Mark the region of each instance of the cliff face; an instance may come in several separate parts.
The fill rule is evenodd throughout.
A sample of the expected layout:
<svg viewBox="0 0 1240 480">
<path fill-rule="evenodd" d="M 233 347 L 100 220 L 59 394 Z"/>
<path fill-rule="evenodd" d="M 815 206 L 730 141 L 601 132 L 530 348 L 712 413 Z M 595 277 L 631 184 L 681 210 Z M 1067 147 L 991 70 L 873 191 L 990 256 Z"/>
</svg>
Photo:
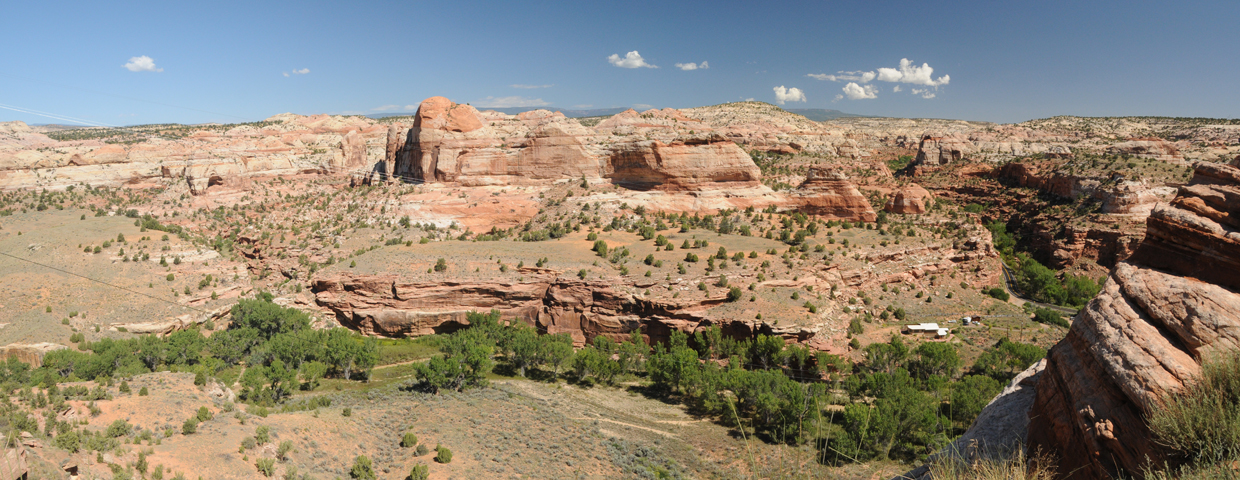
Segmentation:
<svg viewBox="0 0 1240 480">
<path fill-rule="evenodd" d="M 458 105 L 442 97 L 432 97 L 421 104 L 412 126 L 406 132 L 394 131 L 389 141 L 387 157 L 394 158 L 396 173 L 424 182 L 455 182 L 464 185 L 505 185 L 564 179 L 609 179 L 614 183 L 634 190 L 703 190 L 760 187 L 761 173 L 750 157 L 732 141 L 716 133 L 686 133 L 654 123 L 645 123 L 644 114 L 626 111 L 589 129 L 557 112 L 534 111 L 512 116 L 491 112 L 479 112 L 467 105 Z M 673 111 L 650 115 L 652 122 L 665 117 L 698 125 L 699 131 L 711 129 Z M 659 135 L 647 134 L 643 130 L 657 130 Z"/>
<path fill-rule="evenodd" d="M 1046 370 L 1038 383 L 1036 400 L 1030 412 L 1028 447 L 1056 455 L 1065 478 L 1105 478 L 1109 476 L 1137 475 L 1148 460 L 1159 464 L 1163 457 L 1144 420 L 1162 395 L 1182 389 L 1200 370 L 1200 364 L 1211 352 L 1238 348 L 1240 340 L 1240 258 L 1240 169 L 1230 165 L 1200 164 L 1191 183 L 1181 188 L 1173 201 L 1154 208 L 1148 220 L 1145 239 L 1127 262 L 1119 263 L 1100 294 L 1077 316 L 1066 338 L 1048 352 Z"/>
</svg>

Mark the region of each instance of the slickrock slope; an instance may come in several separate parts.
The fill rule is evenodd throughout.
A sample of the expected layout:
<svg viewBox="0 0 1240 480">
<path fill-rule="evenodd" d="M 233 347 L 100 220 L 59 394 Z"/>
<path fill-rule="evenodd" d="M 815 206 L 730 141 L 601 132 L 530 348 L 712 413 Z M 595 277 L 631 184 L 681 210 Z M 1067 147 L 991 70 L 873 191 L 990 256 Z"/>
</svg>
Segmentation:
<svg viewBox="0 0 1240 480">
<path fill-rule="evenodd" d="M 868 199 L 862 195 L 856 185 L 848 181 L 844 173 L 839 171 L 816 167 L 809 169 L 805 182 L 798 188 L 799 210 L 807 214 L 818 215 L 831 219 L 840 219 L 870 222 L 875 221 L 877 217 Z"/>
<path fill-rule="evenodd" d="M 466 312 L 499 310 L 504 319 L 520 319 L 548 333 L 569 333 L 579 346 L 601 335 L 623 342 L 632 331 L 640 331 L 652 342 L 666 340 L 673 329 L 691 333 L 719 322 L 728 335 L 745 338 L 761 333 L 779 335 L 794 341 L 807 341 L 815 332 L 798 328 L 774 328 L 764 323 L 742 320 L 711 320 L 701 311 L 725 301 L 724 297 L 669 303 L 647 300 L 619 291 L 610 282 L 578 280 L 548 270 L 532 268 L 521 270 L 530 274 L 525 281 L 514 283 L 447 280 L 432 282 L 407 282 L 394 275 L 334 275 L 315 278 L 312 287 L 317 304 L 331 311 L 340 323 L 365 334 L 394 337 L 417 336 L 454 331 L 467 325 Z"/>
<path fill-rule="evenodd" d="M 1028 447 L 1051 453 L 1059 458 L 1058 470 L 1068 478 L 1098 478 L 1139 473 L 1146 461 L 1161 462 L 1162 456 L 1144 420 L 1163 394 L 1178 391 L 1200 371 L 1200 362 L 1212 352 L 1240 347 L 1240 273 L 1240 169 L 1233 165 L 1200 164 L 1190 185 L 1181 188 L 1173 203 L 1156 207 L 1148 219 L 1146 238 L 1130 260 L 1119 264 L 1099 295 L 1076 318 L 1066 338 L 1049 351 L 1046 369 L 1038 384 L 1036 401 L 1029 413 Z"/>
</svg>

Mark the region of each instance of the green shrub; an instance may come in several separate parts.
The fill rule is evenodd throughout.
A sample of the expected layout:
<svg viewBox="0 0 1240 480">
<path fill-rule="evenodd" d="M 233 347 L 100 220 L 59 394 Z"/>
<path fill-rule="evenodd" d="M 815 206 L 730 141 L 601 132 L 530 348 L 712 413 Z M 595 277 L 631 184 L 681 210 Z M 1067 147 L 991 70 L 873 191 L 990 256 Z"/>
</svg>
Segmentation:
<svg viewBox="0 0 1240 480">
<path fill-rule="evenodd" d="M 367 457 L 363 455 L 360 455 L 355 458 L 355 461 L 350 471 L 350 477 L 357 480 L 374 480 L 377 478 L 374 470 L 372 461 Z"/>
<path fill-rule="evenodd" d="M 204 422 L 212 419 L 213 415 L 210 411 L 206 406 L 201 406 L 197 412 L 196 417 L 200 422 Z"/>
<path fill-rule="evenodd" d="M 260 458 L 256 460 L 256 469 L 262 474 L 267 477 L 272 477 L 275 473 L 275 459 L 265 458 Z"/>
<path fill-rule="evenodd" d="M 429 453 L 429 448 L 424 444 L 419 444 L 415 451 L 415 456 L 423 456 Z"/>
<path fill-rule="evenodd" d="M 405 448 L 410 448 L 414 447 L 418 444 L 418 440 L 416 435 L 412 432 L 408 432 L 404 434 L 400 445 Z"/>
<path fill-rule="evenodd" d="M 267 426 L 260 426 L 256 428 L 255 439 L 258 444 L 262 445 L 270 442 L 270 428 Z"/>
<path fill-rule="evenodd" d="M 105 434 L 110 438 L 117 438 L 123 436 L 128 435 L 132 429 L 132 426 L 126 421 L 122 419 L 118 419 L 111 423 L 107 428 Z"/>
<path fill-rule="evenodd" d="M 435 462 L 443 464 L 447 464 L 451 462 L 452 458 L 452 454 L 451 450 L 446 447 L 441 446 L 437 445 L 436 449 L 437 453 L 436 457 L 434 459 Z"/>
<path fill-rule="evenodd" d="M 350 417 L 352 415 L 352 411 L 350 407 L 345 407 L 342 411 L 342 416 L 346 417 Z"/>
<path fill-rule="evenodd" d="M 1049 308 L 1037 307 L 1034 312 L 1034 321 L 1041 323 L 1058 326 L 1066 328 L 1070 328 L 1070 323 L 1058 312 Z"/>
<path fill-rule="evenodd" d="M 283 441 L 278 445 L 276 454 L 278 459 L 282 460 L 286 460 L 288 453 L 292 451 L 293 447 L 293 443 L 290 441 Z"/>
<path fill-rule="evenodd" d="M 424 464 L 418 464 L 413 466 L 410 472 L 409 476 L 410 480 L 428 480 L 429 476 L 429 467 Z"/>
<path fill-rule="evenodd" d="M 148 388 L 144 385 L 139 391 L 138 395 L 141 396 L 148 396 L 149 394 Z"/>
<path fill-rule="evenodd" d="M 182 433 L 185 435 L 195 434 L 199 423 L 197 417 L 191 417 L 184 422 L 182 428 Z"/>
</svg>

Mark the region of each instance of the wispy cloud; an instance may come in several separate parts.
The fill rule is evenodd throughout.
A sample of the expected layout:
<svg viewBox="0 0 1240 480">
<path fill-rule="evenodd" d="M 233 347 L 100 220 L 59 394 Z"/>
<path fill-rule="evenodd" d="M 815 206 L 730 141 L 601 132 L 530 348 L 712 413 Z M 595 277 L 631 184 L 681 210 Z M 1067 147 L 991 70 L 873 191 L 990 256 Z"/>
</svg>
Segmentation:
<svg viewBox="0 0 1240 480">
<path fill-rule="evenodd" d="M 775 94 L 777 103 L 784 104 L 787 102 L 806 102 L 806 98 L 803 92 L 798 88 L 786 88 L 783 86 L 778 86 L 773 89 Z"/>
<path fill-rule="evenodd" d="M 873 85 L 865 85 L 863 86 L 853 82 L 850 82 L 843 87 L 843 92 L 846 97 L 853 100 L 864 99 L 872 99 L 877 98 L 877 88 Z"/>
<path fill-rule="evenodd" d="M 307 68 L 300 69 L 296 69 L 290 72 L 294 75 L 304 75 L 310 73 L 310 70 Z M 283 74 L 284 77 L 289 77 L 290 73 L 285 71 Z"/>
<path fill-rule="evenodd" d="M 536 85 L 518 84 L 509 85 L 513 88 L 522 89 L 534 89 L 549 88 L 554 86 L 554 84 Z"/>
<path fill-rule="evenodd" d="M 633 104 L 633 107 L 638 110 L 647 110 L 655 108 L 651 105 L 647 104 Z"/>
<path fill-rule="evenodd" d="M 807 76 L 818 80 L 831 81 L 847 81 L 858 82 L 863 84 L 872 81 L 876 77 L 876 73 L 872 71 L 841 71 L 834 75 L 828 74 L 808 74 Z"/>
<path fill-rule="evenodd" d="M 683 71 L 690 71 L 700 69 L 709 69 L 708 61 L 704 61 L 699 64 L 690 62 L 691 63 L 678 63 L 674 64 L 675 67 Z"/>
<path fill-rule="evenodd" d="M 617 54 L 610 55 L 607 59 L 609 63 L 615 66 L 623 68 L 658 68 L 657 66 L 647 63 L 636 50 L 629 52 L 622 58 Z"/>
<path fill-rule="evenodd" d="M 163 68 L 157 68 L 152 58 L 144 55 L 143 56 L 133 57 L 130 58 L 128 63 L 124 64 L 123 67 L 133 72 L 162 72 Z"/>
<path fill-rule="evenodd" d="M 523 107 L 534 107 L 551 105 L 540 98 L 529 98 L 518 96 L 496 97 L 489 96 L 483 99 L 471 103 L 474 105 L 485 108 L 500 108 Z"/>
<path fill-rule="evenodd" d="M 933 92 L 928 89 L 922 89 L 912 88 L 911 93 L 915 95 L 919 95 L 925 99 L 931 99 L 936 97 L 936 93 Z"/>
</svg>

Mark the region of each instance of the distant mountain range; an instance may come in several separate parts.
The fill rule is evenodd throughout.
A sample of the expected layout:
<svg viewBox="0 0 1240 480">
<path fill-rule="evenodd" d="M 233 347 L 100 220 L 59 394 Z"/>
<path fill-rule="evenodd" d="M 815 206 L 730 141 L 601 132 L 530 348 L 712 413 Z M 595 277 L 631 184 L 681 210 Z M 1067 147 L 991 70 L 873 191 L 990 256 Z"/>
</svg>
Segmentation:
<svg viewBox="0 0 1240 480">
<path fill-rule="evenodd" d="M 515 115 L 529 111 L 542 109 L 562 112 L 566 117 L 573 118 L 608 116 L 614 115 L 629 109 L 624 107 L 577 110 L 560 109 L 549 107 L 523 107 L 501 108 L 479 108 L 479 110 L 492 110 L 509 115 Z M 865 115 L 852 114 L 830 109 L 785 109 L 786 111 L 803 116 L 811 120 L 820 122 L 839 118 L 854 117 L 865 117 Z M 413 113 L 405 114 L 371 114 L 366 116 L 372 118 L 381 118 L 397 116 L 409 116 Z"/>
</svg>

